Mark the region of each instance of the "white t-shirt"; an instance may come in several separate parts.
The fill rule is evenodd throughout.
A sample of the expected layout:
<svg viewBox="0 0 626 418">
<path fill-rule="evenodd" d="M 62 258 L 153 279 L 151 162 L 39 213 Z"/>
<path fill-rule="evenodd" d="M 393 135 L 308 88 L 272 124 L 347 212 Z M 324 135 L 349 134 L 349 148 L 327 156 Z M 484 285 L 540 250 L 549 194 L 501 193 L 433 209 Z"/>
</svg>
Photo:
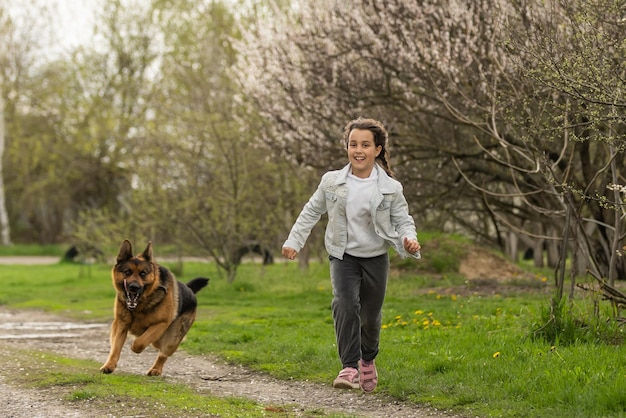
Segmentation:
<svg viewBox="0 0 626 418">
<path fill-rule="evenodd" d="M 381 255 L 388 251 L 389 245 L 385 240 L 376 234 L 371 215 L 370 208 L 370 201 L 377 188 L 377 170 L 373 169 L 369 177 L 365 179 L 355 176 L 351 173 L 348 174 L 347 181 L 347 199 L 346 206 L 347 228 L 348 236 L 347 238 L 346 253 L 356 257 L 373 257 Z"/>
</svg>

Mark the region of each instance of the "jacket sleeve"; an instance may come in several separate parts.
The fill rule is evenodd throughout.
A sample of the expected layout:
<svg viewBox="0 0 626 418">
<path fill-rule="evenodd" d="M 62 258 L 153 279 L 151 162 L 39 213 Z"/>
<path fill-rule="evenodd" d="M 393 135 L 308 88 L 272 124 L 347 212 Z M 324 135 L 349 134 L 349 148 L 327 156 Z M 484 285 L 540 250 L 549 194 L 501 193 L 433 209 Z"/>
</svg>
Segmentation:
<svg viewBox="0 0 626 418">
<path fill-rule="evenodd" d="M 327 210 L 325 193 L 322 187 L 322 181 L 315 192 L 303 208 L 295 222 L 286 241 L 282 247 L 288 247 L 300 252 L 309 236 L 311 231 L 323 215 Z"/>
<path fill-rule="evenodd" d="M 396 192 L 390 211 L 391 221 L 399 236 L 402 242 L 405 238 L 413 239 L 417 239 L 417 233 L 414 219 L 409 213 L 408 204 L 404 195 L 401 184 Z M 405 257 L 414 255 L 405 252 L 401 241 L 400 246 L 402 249 L 401 255 Z"/>
</svg>

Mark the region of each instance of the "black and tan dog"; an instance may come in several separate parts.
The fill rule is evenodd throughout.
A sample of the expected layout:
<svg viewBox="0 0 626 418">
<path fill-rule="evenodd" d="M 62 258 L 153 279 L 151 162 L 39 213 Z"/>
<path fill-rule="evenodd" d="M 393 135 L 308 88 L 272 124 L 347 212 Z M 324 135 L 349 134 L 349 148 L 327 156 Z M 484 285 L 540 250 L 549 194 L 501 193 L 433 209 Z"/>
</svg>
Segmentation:
<svg viewBox="0 0 626 418">
<path fill-rule="evenodd" d="M 140 353 L 151 344 L 159 350 L 156 360 L 146 374 L 157 377 L 162 374 L 164 363 L 176 350 L 195 320 L 197 302 L 195 294 L 208 284 L 209 279 L 198 277 L 185 284 L 179 282 L 169 270 L 157 264 L 153 257 L 152 245 L 150 241 L 143 252 L 134 257 L 130 241 L 126 240 L 121 244 L 115 265 L 112 270 L 112 279 L 116 294 L 114 309 L 114 320 L 111 327 L 110 341 L 111 345 L 110 353 L 106 362 L 100 369 L 102 373 L 112 373 L 116 368 L 120 354 L 129 332 L 137 337 L 131 345 L 132 352 Z"/>
</svg>

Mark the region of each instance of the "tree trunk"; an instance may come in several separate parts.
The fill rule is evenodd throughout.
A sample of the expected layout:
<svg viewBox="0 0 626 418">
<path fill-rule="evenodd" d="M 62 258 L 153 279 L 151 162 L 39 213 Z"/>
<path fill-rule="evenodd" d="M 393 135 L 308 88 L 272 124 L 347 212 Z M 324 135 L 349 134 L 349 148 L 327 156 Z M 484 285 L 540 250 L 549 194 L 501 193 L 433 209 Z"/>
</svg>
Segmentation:
<svg viewBox="0 0 626 418">
<path fill-rule="evenodd" d="M 533 243 L 534 244 L 533 249 L 533 256 L 534 266 L 540 268 L 544 268 L 544 255 L 545 241 L 544 239 L 536 238 Z M 544 229 L 541 223 L 537 222 L 534 226 L 534 233 L 538 236 L 542 236 L 544 233 Z"/>
<path fill-rule="evenodd" d="M 551 240 L 547 242 L 547 267 L 554 268 L 558 266 L 560 258 L 560 248 L 563 241 Z M 550 232 L 553 233 L 553 231 Z"/>
<path fill-rule="evenodd" d="M 511 260 L 511 261 L 515 262 L 519 261 L 519 238 L 515 232 L 511 231 L 508 234 L 506 241 L 506 250 L 507 254 Z"/>
<path fill-rule="evenodd" d="M 615 286 L 615 281 L 618 275 L 618 270 L 617 265 L 619 256 L 621 258 L 620 243 L 622 232 L 622 211 L 619 209 L 614 209 L 614 218 L 613 222 L 614 228 L 611 246 L 609 265 L 608 280 L 611 286 Z M 611 162 L 611 172 L 613 184 L 617 185 L 619 182 L 616 159 L 614 158 L 617 152 L 614 146 L 610 144 Z M 613 189 L 613 198 L 615 202 L 621 202 L 621 196 L 620 191 L 616 188 Z"/>
<path fill-rule="evenodd" d="M 3 175 L 3 164 L 2 164 L 5 145 L 5 127 L 4 104 L 4 98 L 2 94 L 2 90 L 0 88 L 0 244 L 6 246 L 11 245 L 9 220 L 6 208 Z M 0 87 L 3 85 L 0 81 Z"/>
<path fill-rule="evenodd" d="M 309 267 L 309 263 L 311 252 L 310 244 L 309 246 L 305 245 L 301 250 L 299 254 L 298 255 L 298 263 L 300 270 L 307 270 Z"/>
</svg>

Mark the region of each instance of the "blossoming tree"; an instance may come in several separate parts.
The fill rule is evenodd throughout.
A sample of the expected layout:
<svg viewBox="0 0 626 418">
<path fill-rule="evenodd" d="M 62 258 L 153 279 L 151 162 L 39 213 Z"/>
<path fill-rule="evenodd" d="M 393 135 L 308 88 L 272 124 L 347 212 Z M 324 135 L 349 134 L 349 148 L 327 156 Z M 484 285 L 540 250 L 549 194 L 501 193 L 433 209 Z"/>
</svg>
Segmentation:
<svg viewBox="0 0 626 418">
<path fill-rule="evenodd" d="M 270 5 L 254 25 L 248 22 L 239 49 L 242 58 L 237 69 L 246 96 L 267 120 L 264 138 L 295 162 L 323 169 L 337 166 L 343 157 L 339 150 L 338 133 L 347 120 L 360 115 L 381 118 L 390 130 L 393 161 L 423 226 L 428 222 L 451 229 L 461 227 L 479 239 L 497 242 L 513 256 L 517 255 L 517 239 L 535 248 L 537 264 L 543 262 L 542 247 L 547 246 L 549 263 L 560 268 L 555 282 L 562 295 L 567 251 L 575 260 L 572 277 L 589 270 L 602 277 L 625 277 L 626 265 L 620 256 L 624 230 L 619 192 L 606 186 L 622 182 L 624 122 L 624 67 L 626 27 L 620 6 L 608 0 L 559 2 L 490 0 L 471 2 L 459 0 L 432 1 L 374 0 L 352 3 L 329 0 L 293 1 L 288 11 Z"/>
</svg>

